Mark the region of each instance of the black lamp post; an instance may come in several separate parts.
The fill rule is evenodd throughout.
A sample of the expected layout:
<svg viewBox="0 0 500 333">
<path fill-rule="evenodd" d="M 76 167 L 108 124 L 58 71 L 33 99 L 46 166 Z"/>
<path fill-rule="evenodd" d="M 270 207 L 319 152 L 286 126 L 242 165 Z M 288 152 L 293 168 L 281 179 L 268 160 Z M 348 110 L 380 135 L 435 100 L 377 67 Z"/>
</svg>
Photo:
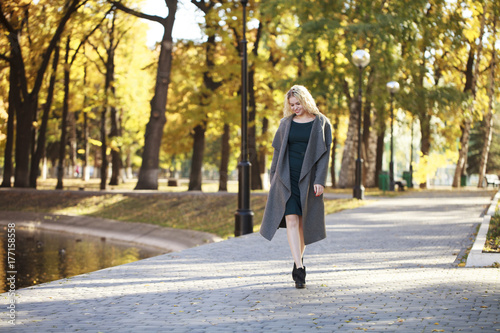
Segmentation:
<svg viewBox="0 0 500 333">
<path fill-rule="evenodd" d="M 241 3 L 243 7 L 243 38 L 241 42 L 241 55 L 242 61 L 241 66 L 242 70 L 241 75 L 242 80 L 241 85 L 242 89 L 241 94 L 241 159 L 238 165 L 238 208 L 235 214 L 235 236 L 239 236 L 253 232 L 253 213 L 250 207 L 250 172 L 251 164 L 248 160 L 247 127 L 247 51 L 246 28 L 246 8 L 248 1 L 242 0 Z"/>
<path fill-rule="evenodd" d="M 356 165 L 355 182 L 355 186 L 353 190 L 353 197 L 361 200 L 364 199 L 364 188 L 362 184 L 362 165 L 363 161 L 361 158 L 361 128 L 362 106 L 362 72 L 364 68 L 368 65 L 370 61 L 370 57 L 369 53 L 364 50 L 358 50 L 353 53 L 352 57 L 352 61 L 359 69 L 359 79 L 358 102 L 358 135 L 357 156 Z"/>
<path fill-rule="evenodd" d="M 391 138 L 390 149 L 391 151 L 390 156 L 389 173 L 389 177 L 390 181 L 389 188 L 390 192 L 395 190 L 394 171 L 393 145 L 393 100 L 394 94 L 398 92 L 400 87 L 398 82 L 394 81 L 393 81 L 386 83 L 387 90 L 389 91 L 391 98 L 390 108 L 391 116 Z"/>
</svg>

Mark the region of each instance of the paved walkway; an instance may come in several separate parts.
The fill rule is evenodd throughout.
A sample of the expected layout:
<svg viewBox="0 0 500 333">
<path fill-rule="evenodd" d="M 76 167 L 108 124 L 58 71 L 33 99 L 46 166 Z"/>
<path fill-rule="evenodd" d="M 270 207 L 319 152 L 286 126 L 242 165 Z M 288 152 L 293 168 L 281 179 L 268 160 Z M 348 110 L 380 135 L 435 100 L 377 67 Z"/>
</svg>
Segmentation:
<svg viewBox="0 0 500 333">
<path fill-rule="evenodd" d="M 472 235 L 481 219 L 480 214 L 489 203 L 491 193 L 477 191 L 455 192 L 442 191 L 413 195 L 375 201 L 364 207 L 327 216 L 328 239 L 307 247 L 304 261 L 308 272 L 307 289 L 295 290 L 291 276 L 292 263 L 284 231 L 280 230 L 272 243 L 255 234 L 164 255 L 18 291 L 17 324 L 11 332 L 211 332 L 360 332 L 500 332 L 500 270 L 492 268 L 459 268 L 457 259 L 473 241 Z M 4 311 L 1 316 L 0 330 L 9 328 Z"/>
</svg>

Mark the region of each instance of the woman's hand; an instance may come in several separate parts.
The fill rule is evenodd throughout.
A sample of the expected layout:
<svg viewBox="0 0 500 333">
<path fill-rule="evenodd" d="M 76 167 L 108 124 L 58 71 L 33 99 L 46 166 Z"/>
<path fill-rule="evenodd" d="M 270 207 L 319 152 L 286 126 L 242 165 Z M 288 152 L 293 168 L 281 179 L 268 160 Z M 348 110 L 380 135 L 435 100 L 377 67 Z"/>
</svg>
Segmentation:
<svg viewBox="0 0 500 333">
<path fill-rule="evenodd" d="M 323 194 L 324 190 L 324 186 L 323 186 L 319 184 L 315 184 L 314 187 L 314 191 L 316 196 L 321 196 Z"/>
</svg>

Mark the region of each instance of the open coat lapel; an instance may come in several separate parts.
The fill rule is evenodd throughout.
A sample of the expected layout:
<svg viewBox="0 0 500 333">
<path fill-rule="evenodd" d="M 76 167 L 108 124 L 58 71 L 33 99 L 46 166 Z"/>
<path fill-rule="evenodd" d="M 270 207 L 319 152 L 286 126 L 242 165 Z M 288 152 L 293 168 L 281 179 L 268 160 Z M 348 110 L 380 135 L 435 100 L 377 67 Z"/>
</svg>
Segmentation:
<svg viewBox="0 0 500 333">
<path fill-rule="evenodd" d="M 326 118 L 317 116 L 314 122 L 312 127 L 308 146 L 305 153 L 302 167 L 301 171 L 300 180 L 302 180 L 311 170 L 311 169 L 318 161 L 323 155 L 327 150 L 329 145 L 331 144 L 331 134 L 329 138 L 325 138 L 325 130 Z"/>
<path fill-rule="evenodd" d="M 291 191 L 290 174 L 289 168 L 288 153 L 288 144 L 287 144 L 293 116 L 283 119 L 273 141 L 272 145 L 274 149 L 279 151 L 279 155 L 278 160 L 276 166 L 276 174 L 279 179 L 288 190 Z"/>
</svg>

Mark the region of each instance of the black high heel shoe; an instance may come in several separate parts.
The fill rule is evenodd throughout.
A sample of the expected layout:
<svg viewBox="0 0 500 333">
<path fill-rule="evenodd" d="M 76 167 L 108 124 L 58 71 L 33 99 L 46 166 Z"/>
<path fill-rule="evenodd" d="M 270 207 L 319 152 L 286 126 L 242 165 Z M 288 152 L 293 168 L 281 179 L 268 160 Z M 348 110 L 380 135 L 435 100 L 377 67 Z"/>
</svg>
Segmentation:
<svg viewBox="0 0 500 333">
<path fill-rule="evenodd" d="M 296 270 L 296 274 L 295 287 L 298 289 L 302 289 L 306 287 L 306 281 L 305 283 L 306 273 L 305 266 L 303 266 L 303 267 Z"/>
<path fill-rule="evenodd" d="M 292 277 L 295 282 L 297 281 L 297 268 L 295 262 L 294 263 L 292 274 Z M 303 263 L 303 257 L 302 259 L 302 265 Z"/>
</svg>

